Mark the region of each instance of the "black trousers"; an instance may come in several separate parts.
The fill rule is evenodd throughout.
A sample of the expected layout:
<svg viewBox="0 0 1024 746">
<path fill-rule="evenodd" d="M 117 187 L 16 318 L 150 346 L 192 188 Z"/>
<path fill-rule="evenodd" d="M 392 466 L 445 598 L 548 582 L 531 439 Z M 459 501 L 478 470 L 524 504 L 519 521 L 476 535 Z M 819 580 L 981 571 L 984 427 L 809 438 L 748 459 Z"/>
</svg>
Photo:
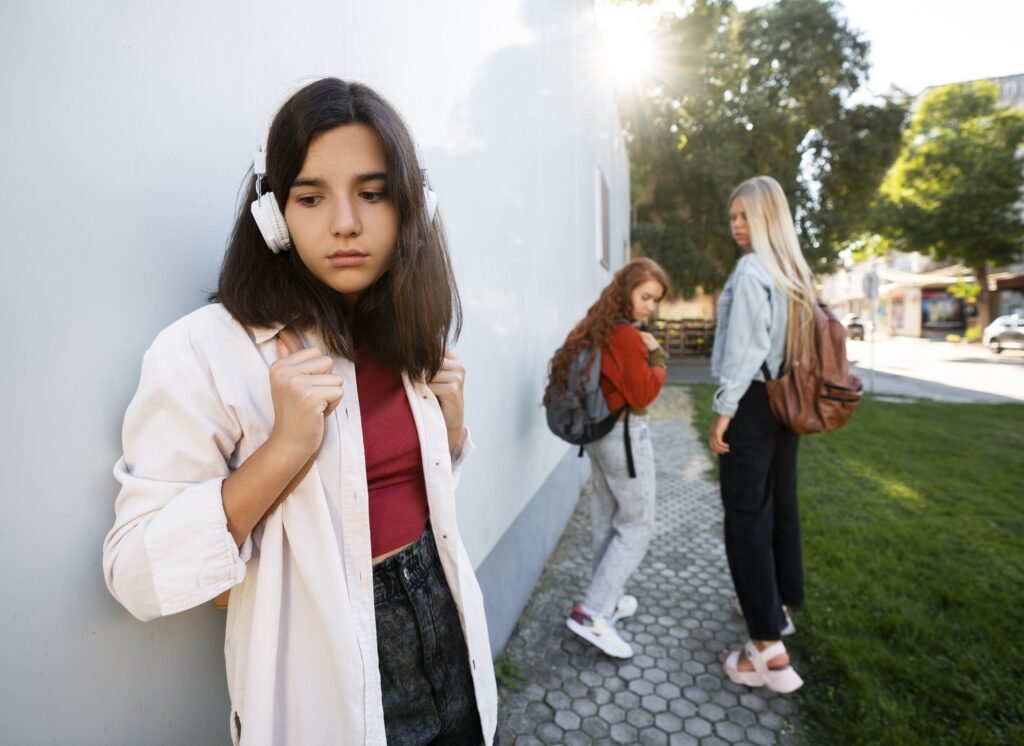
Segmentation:
<svg viewBox="0 0 1024 746">
<path fill-rule="evenodd" d="M 468 654 L 459 616 L 444 574 L 429 525 L 423 535 L 411 546 L 375 566 L 373 571 L 377 640 L 387 746 L 421 746 L 425 744 L 456 746 L 474 746 L 484 742 Z"/>
<path fill-rule="evenodd" d="M 780 424 L 771 412 L 764 384 L 755 380 L 742 399 L 725 435 L 731 451 L 721 456 L 719 462 L 721 492 L 725 517 L 725 546 L 732 578 L 746 620 L 750 638 L 756 640 L 779 640 L 785 623 L 782 605 L 797 606 L 804 601 L 803 570 L 797 494 L 797 459 L 799 436 Z"/>
</svg>

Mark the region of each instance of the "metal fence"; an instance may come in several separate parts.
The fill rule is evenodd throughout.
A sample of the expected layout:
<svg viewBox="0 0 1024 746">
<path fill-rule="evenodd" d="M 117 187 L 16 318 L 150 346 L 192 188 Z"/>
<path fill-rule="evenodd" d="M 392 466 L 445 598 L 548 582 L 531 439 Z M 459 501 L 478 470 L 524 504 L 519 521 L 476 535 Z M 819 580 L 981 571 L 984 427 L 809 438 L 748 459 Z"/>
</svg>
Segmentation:
<svg viewBox="0 0 1024 746">
<path fill-rule="evenodd" d="M 714 340 L 715 324 L 714 320 L 697 319 L 681 320 L 655 319 L 651 332 L 658 340 L 666 352 L 669 358 L 693 356 L 710 356 Z"/>
</svg>

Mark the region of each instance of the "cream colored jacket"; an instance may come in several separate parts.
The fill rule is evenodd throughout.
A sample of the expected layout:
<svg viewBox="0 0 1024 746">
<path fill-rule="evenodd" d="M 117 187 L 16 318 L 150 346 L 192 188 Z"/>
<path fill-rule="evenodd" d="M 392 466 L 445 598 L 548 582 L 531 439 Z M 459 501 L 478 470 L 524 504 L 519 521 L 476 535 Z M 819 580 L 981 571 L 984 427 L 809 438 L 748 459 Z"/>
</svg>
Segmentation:
<svg viewBox="0 0 1024 746">
<path fill-rule="evenodd" d="M 343 376 L 345 396 L 329 420 L 326 440 L 314 466 L 283 505 L 264 519 L 238 550 L 228 530 L 221 500 L 221 482 L 270 436 L 274 417 L 267 366 L 276 359 L 275 329 L 246 330 L 216 303 L 197 310 L 161 332 L 145 355 L 138 390 L 125 414 L 122 455 L 113 472 L 122 486 L 116 502 L 116 522 L 104 541 L 103 564 L 109 592 L 142 621 L 193 608 L 232 588 L 226 622 L 225 651 L 231 708 L 231 740 L 249 745 L 385 744 L 375 627 L 367 487 L 354 364 L 336 357 L 334 373 Z M 481 592 L 457 529 L 454 494 L 457 472 L 449 455 L 445 424 L 437 401 L 426 385 L 403 379 L 419 437 L 432 527 L 447 580 L 463 623 L 486 743 L 491 744 L 496 726 L 497 695 Z M 466 433 L 455 466 L 473 449 Z"/>
</svg>

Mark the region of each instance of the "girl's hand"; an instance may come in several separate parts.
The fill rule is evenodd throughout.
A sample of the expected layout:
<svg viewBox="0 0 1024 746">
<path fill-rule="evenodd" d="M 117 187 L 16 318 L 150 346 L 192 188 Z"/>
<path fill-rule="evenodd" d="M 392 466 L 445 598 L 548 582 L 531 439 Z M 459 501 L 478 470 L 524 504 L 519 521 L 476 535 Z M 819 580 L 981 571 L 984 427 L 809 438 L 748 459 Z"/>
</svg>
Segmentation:
<svg viewBox="0 0 1024 746">
<path fill-rule="evenodd" d="M 324 419 L 334 411 L 343 396 L 343 379 L 333 373 L 333 361 L 314 347 L 303 349 L 300 341 L 294 333 L 285 328 L 277 337 L 278 360 L 270 367 L 270 379 L 275 418 L 271 439 L 277 442 L 281 448 L 295 452 L 304 461 L 316 453 L 321 445 L 326 431 Z"/>
<path fill-rule="evenodd" d="M 655 337 L 650 332 L 640 331 L 641 338 L 648 351 L 653 351 L 661 347 L 660 345 Z"/>
<path fill-rule="evenodd" d="M 724 440 L 724 435 L 731 421 L 731 418 L 723 415 L 717 414 L 711 426 L 709 433 L 709 445 L 712 452 L 719 455 L 727 454 L 730 449 L 729 445 Z"/>
<path fill-rule="evenodd" d="M 446 350 L 441 370 L 427 385 L 437 398 L 446 424 L 450 454 L 454 450 L 462 436 L 464 421 L 464 405 L 463 392 L 466 370 L 459 356 L 450 350 Z"/>
</svg>

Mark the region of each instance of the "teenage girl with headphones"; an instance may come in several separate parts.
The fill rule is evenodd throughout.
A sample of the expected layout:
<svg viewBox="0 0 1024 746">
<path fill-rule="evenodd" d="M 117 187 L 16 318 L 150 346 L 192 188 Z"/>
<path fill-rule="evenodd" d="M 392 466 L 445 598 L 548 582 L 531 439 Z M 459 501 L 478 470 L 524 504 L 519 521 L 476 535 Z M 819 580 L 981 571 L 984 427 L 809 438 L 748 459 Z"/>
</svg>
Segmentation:
<svg viewBox="0 0 1024 746">
<path fill-rule="evenodd" d="M 566 624 L 576 634 L 612 657 L 629 658 L 634 653 L 629 643 L 621 638 L 615 626 L 616 622 L 637 612 L 637 598 L 623 593 L 625 585 L 642 560 L 652 536 L 655 507 L 655 468 L 653 450 L 647 424 L 646 409 L 655 400 L 666 378 L 665 353 L 652 335 L 633 326 L 654 314 L 669 285 L 665 271 L 651 259 L 643 257 L 628 261 L 616 274 L 552 360 L 546 396 L 564 387 L 574 361 L 584 349 L 601 349 L 600 385 L 611 412 L 621 411 L 620 418 L 612 430 L 598 441 L 585 445 L 592 467 L 590 496 L 592 515 L 593 576 L 582 602 L 575 604 Z M 624 435 L 627 427 L 635 474 L 630 474 Z"/>
<path fill-rule="evenodd" d="M 249 744 L 491 744 L 496 729 L 496 688 L 480 590 L 456 524 L 454 494 L 459 464 L 473 448 L 463 421 L 463 365 L 447 348 L 449 332 L 459 333 L 461 311 L 442 227 L 408 130 L 393 107 L 367 86 L 329 78 L 309 84 L 290 97 L 276 114 L 234 227 L 212 302 L 163 330 L 145 355 L 139 387 L 125 415 L 115 523 L 103 546 L 108 589 L 139 619 L 148 620 L 197 606 L 230 589 L 225 644 L 233 742 Z"/>
<path fill-rule="evenodd" d="M 781 186 L 769 176 L 759 176 L 740 183 L 729 199 L 728 212 L 732 234 L 743 254 L 720 295 L 711 370 L 720 383 L 713 400 L 714 419 L 709 432 L 709 448 L 718 455 L 727 557 L 736 592 L 732 605 L 744 616 L 750 638 L 743 648 L 729 653 L 722 662 L 727 676 L 736 683 L 754 687 L 764 686 L 781 693 L 792 692 L 804 683 L 792 666 L 781 638 L 796 631 L 786 608 L 804 601 L 803 573 L 796 480 L 799 436 L 780 423 L 771 412 L 764 383 L 764 368 L 776 375 L 786 367 L 798 364 L 813 346 L 815 289 L 812 272 L 801 252 L 789 206 Z"/>
</svg>

